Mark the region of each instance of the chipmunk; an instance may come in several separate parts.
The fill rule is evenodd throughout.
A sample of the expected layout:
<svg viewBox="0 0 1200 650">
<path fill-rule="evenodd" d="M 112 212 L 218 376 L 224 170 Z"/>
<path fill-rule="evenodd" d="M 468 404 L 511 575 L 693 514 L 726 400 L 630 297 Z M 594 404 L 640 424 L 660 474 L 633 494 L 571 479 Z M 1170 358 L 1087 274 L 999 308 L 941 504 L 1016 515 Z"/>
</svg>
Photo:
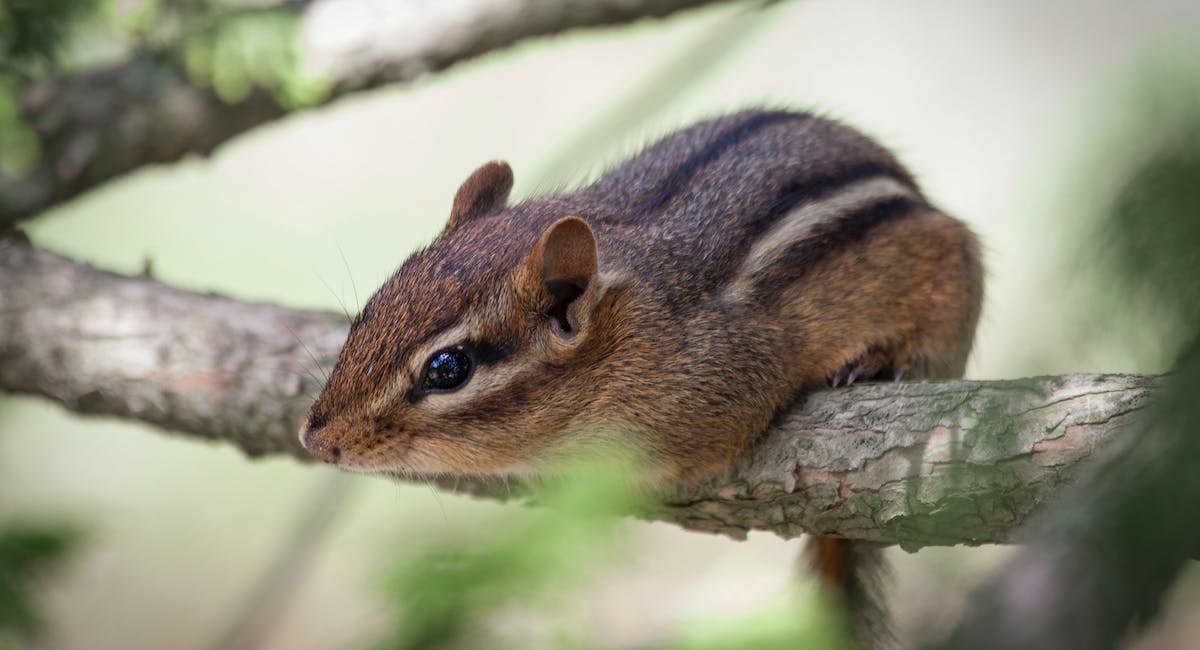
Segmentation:
<svg viewBox="0 0 1200 650">
<path fill-rule="evenodd" d="M 929 204 L 906 169 L 883 148 L 848 126 L 806 113 L 753 110 L 704 121 L 667 136 L 580 190 L 507 205 L 514 178 L 508 164 L 490 161 L 471 174 L 455 194 L 447 226 L 429 246 L 409 257 L 357 315 L 331 376 L 301 429 L 301 442 L 314 457 L 347 469 L 398 474 L 509 475 L 534 473 L 574 446 L 619 442 L 647 457 L 657 482 L 694 481 L 724 470 L 766 430 L 771 420 L 809 390 L 874 378 L 962 376 L 980 309 L 983 276 L 977 239 L 965 225 Z M 844 580 L 848 555 L 840 542 L 814 546 L 827 575 Z"/>
</svg>

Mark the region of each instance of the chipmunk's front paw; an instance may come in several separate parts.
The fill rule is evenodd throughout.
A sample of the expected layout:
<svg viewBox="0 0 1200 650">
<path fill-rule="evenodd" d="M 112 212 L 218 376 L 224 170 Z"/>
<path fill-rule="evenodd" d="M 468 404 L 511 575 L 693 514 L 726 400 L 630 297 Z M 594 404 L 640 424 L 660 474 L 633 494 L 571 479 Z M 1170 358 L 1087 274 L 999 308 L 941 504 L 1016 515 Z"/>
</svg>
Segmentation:
<svg viewBox="0 0 1200 650">
<path fill-rule="evenodd" d="M 909 370 L 909 364 L 882 350 L 873 348 L 861 356 L 845 364 L 838 370 L 827 377 L 830 387 L 849 386 L 858 381 L 886 380 L 895 381 L 901 380 Z"/>
</svg>

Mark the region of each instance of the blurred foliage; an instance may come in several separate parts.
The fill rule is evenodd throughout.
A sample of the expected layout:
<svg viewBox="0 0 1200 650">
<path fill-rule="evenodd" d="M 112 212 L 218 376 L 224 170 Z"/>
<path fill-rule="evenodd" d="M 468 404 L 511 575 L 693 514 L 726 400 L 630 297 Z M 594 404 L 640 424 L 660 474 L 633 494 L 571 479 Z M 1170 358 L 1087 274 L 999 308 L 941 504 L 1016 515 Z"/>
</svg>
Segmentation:
<svg viewBox="0 0 1200 650">
<path fill-rule="evenodd" d="M 43 73 L 55 64 L 74 27 L 95 8 L 96 0 L 0 0 L 0 174 L 18 174 L 28 170 L 37 162 L 41 152 L 38 138 L 21 117 L 18 100 L 21 80 Z"/>
<path fill-rule="evenodd" d="M 81 538 L 79 531 L 69 526 L 19 523 L 10 523 L 0 529 L 0 640 L 6 636 L 31 635 L 44 630 L 45 622 L 37 607 L 33 593 L 40 579 L 63 565 L 77 549 Z"/>
<path fill-rule="evenodd" d="M 1147 369 L 1169 369 L 1163 387 L 1130 427 L 1130 438 L 1066 491 L 1067 499 L 1049 508 L 1040 528 L 1031 534 L 1031 553 L 1044 553 L 1054 568 L 1044 579 L 1060 583 L 1041 604 L 1047 614 L 1028 628 L 1038 635 L 1022 641 L 1036 647 L 1119 647 L 1160 614 L 1172 585 L 1198 550 L 1200 531 L 1193 509 L 1200 496 L 1200 476 L 1193 469 L 1200 452 L 1200 402 L 1195 398 L 1200 391 L 1200 62 L 1194 55 L 1194 40 L 1181 49 L 1173 42 L 1160 43 L 1141 53 L 1106 92 L 1105 101 L 1092 104 L 1084 162 L 1071 169 L 1081 224 L 1075 224 L 1075 272 L 1065 278 L 1083 295 L 1077 330 L 1059 344 L 1080 354 L 1090 348 L 1125 348 Z M 1029 608 L 1012 606 L 1002 577 L 996 590 L 975 602 L 980 613 L 967 618 L 948 647 L 977 648 L 993 631 L 1010 629 L 1028 615 Z"/>
<path fill-rule="evenodd" d="M 1155 80 L 1163 85 L 1150 103 L 1143 96 L 1141 128 L 1148 130 L 1144 154 L 1132 168 L 1099 221 L 1093 239 L 1098 264 L 1094 281 L 1109 288 L 1110 300 L 1097 306 L 1119 310 L 1122 303 L 1142 303 L 1144 320 L 1156 322 L 1153 331 L 1160 333 L 1152 343 L 1171 361 L 1165 389 L 1148 415 L 1171 436 L 1173 448 L 1163 451 L 1193 461 L 1200 452 L 1200 436 L 1196 436 L 1200 412 L 1200 324 L 1200 80 L 1191 76 L 1175 79 L 1168 76 Z M 1171 530 L 1162 518 L 1189 517 L 1172 499 L 1132 512 L 1124 525 L 1140 530 L 1160 528 Z M 1195 472 L 1172 472 L 1170 489 L 1151 495 L 1154 500 L 1169 495 L 1200 495 Z M 1169 99 L 1180 112 L 1174 120 L 1159 120 L 1162 100 Z M 1168 544 L 1155 540 L 1135 553 L 1152 553 Z M 1136 329 L 1131 336 L 1136 340 L 1142 338 Z M 1097 309 L 1093 318 L 1104 319 Z M 1200 71 L 1200 65 L 1184 68 Z M 1194 543 L 1186 543 L 1194 554 Z"/>
<path fill-rule="evenodd" d="M 96 0 L 0 0 L 0 61 L 10 68 L 23 64 L 53 62 L 74 25 L 86 14 L 95 8 Z"/>
<path fill-rule="evenodd" d="M 1166 139 L 1159 150 L 1137 170 L 1121 189 L 1101 225 L 1099 249 L 1107 271 L 1126 293 L 1143 295 L 1154 305 L 1154 316 L 1174 323 L 1173 330 L 1184 340 L 1200 335 L 1200 105 L 1193 124 Z M 1187 341 L 1174 341 L 1177 346 Z"/>
<path fill-rule="evenodd" d="M 328 96 L 329 84 L 305 72 L 298 34 L 299 16 L 290 6 L 272 7 L 271 3 L 242 3 L 196 0 L 165 2 L 161 0 L 0 0 L 0 173 L 17 176 L 34 168 L 42 152 L 39 138 L 22 116 L 20 98 L 26 82 L 105 62 L 106 57 L 126 58 L 141 50 L 153 50 L 179 59 L 193 83 L 212 88 L 223 101 L 233 103 L 245 99 L 255 86 L 268 90 L 283 107 L 292 108 L 316 104 Z"/>
<path fill-rule="evenodd" d="M 104 7 L 104 15 L 109 23 L 121 30 L 130 34 L 144 34 L 154 26 L 159 17 L 165 15 L 164 9 L 160 0 L 102 0 Z M 189 3 L 179 3 L 174 6 L 179 10 Z"/>
<path fill-rule="evenodd" d="M 949 639 L 935 647 L 949 649 L 1010 647 L 1121 648 L 1161 615 L 1171 588 L 1200 549 L 1200 520 L 1195 519 L 1194 506 L 1200 499 L 1200 475 L 1193 467 L 1200 454 L 1200 400 L 1200 284 L 1200 116 L 1200 96 L 1176 95 L 1196 86 L 1189 77 L 1162 86 L 1159 77 L 1151 94 L 1136 96 L 1132 123 L 1139 139 L 1126 132 L 1104 133 L 1097 141 L 1122 144 L 1099 159 L 1103 165 L 1118 167 L 1105 175 L 1114 185 L 1080 238 L 1084 263 L 1077 278 L 1100 299 L 1083 303 L 1093 326 L 1139 350 L 1155 349 L 1170 358 L 1170 372 L 1152 402 L 1128 423 L 1128 437 L 1096 458 L 1085 475 L 1064 489 L 1057 502 L 1046 504 L 1042 519 L 1021 535 L 1029 543 L 1012 564 L 978 594 Z M 1046 586 L 1041 593 L 1012 598 L 1030 579 Z M 1175 119 L 1159 119 L 1165 98 Z M 1133 326 L 1132 336 L 1112 325 Z M 1121 319 L 1130 314 L 1139 319 L 1127 324 Z"/>
<path fill-rule="evenodd" d="M 1092 113 L 1084 132 L 1080 161 L 1070 167 L 1072 176 L 1064 185 L 1068 205 L 1074 204 L 1078 220 L 1069 240 L 1075 242 L 1072 267 L 1060 273 L 1080 307 L 1071 337 L 1058 343 L 1082 359 L 1092 350 L 1125 349 L 1143 371 L 1161 371 L 1172 365 L 1183 350 L 1200 332 L 1200 133 L 1200 66 L 1189 38 L 1182 44 L 1170 39 L 1147 48 L 1121 69 L 1115 80 L 1092 98 Z"/>
<path fill-rule="evenodd" d="M 595 466 L 572 473 L 575 479 L 541 493 L 539 499 L 548 508 L 528 523 L 516 528 L 497 525 L 486 539 L 452 539 L 427 542 L 427 546 L 402 560 L 387 579 L 385 589 L 397 606 L 396 626 L 378 646 L 391 649 L 490 647 L 521 647 L 524 643 L 506 643 L 487 627 L 495 616 L 524 607 L 554 608 L 570 588 L 586 580 L 602 560 L 610 558 L 622 542 L 618 525 L 620 516 L 631 508 L 636 500 L 622 472 L 612 467 Z M 561 647 L 582 647 L 564 629 Z"/>
<path fill-rule="evenodd" d="M 197 83 L 211 86 L 224 102 L 234 103 L 245 99 L 256 85 L 268 89 L 279 103 L 288 108 L 317 104 L 328 95 L 329 84 L 306 73 L 298 36 L 299 17 L 291 12 L 266 10 L 233 15 L 219 21 L 214 29 L 196 33 L 187 40 L 184 50 L 184 58 L 189 76 Z"/>
<path fill-rule="evenodd" d="M 12 77 L 0 71 L 0 174 L 16 175 L 26 172 L 35 165 L 40 155 L 41 149 L 37 136 L 22 118 L 18 103 L 17 84 Z"/>
<path fill-rule="evenodd" d="M 848 649 L 852 646 L 843 632 L 842 619 L 833 605 L 818 591 L 814 589 L 803 592 L 796 589 L 783 594 L 779 594 L 766 606 L 743 616 L 689 621 L 675 634 L 675 638 L 663 646 L 667 650 L 723 650 L 733 648 L 752 650 L 793 650 L 799 648 L 818 648 L 822 650 Z"/>
<path fill-rule="evenodd" d="M 590 465 L 572 469 L 564 480 L 536 491 L 536 500 L 545 507 L 525 523 L 513 526 L 501 524 L 478 527 L 489 532 L 485 538 L 429 540 L 393 568 L 385 584 L 385 595 L 395 607 L 394 625 L 377 647 L 388 650 L 540 647 L 570 649 L 601 647 L 577 635 L 566 622 L 572 594 L 585 588 L 588 582 L 631 550 L 622 533 L 621 517 L 645 505 L 644 497 L 632 488 L 627 472 L 614 465 Z M 770 606 L 742 617 L 688 622 L 671 638 L 658 647 L 675 650 L 714 650 L 734 647 L 767 650 L 801 647 L 844 648 L 840 620 L 816 594 L 781 594 Z"/>
</svg>

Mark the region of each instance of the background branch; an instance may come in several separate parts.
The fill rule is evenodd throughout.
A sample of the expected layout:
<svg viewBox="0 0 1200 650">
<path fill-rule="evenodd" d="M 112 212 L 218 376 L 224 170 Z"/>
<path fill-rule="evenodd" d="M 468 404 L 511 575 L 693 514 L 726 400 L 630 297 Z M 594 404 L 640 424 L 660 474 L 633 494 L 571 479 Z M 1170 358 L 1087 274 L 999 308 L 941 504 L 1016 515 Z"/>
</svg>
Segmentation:
<svg viewBox="0 0 1200 650">
<path fill-rule="evenodd" d="M 108 68 L 32 82 L 19 93 L 21 111 L 37 141 L 39 156 L 33 167 L 20 172 L 0 170 L 0 230 L 140 166 L 177 160 L 190 153 L 206 155 L 230 138 L 297 109 L 324 104 L 343 96 L 397 82 L 410 82 L 454 64 L 532 38 L 582 28 L 621 24 L 714 3 L 720 0 L 476 0 L 465 2 L 432 2 L 425 0 L 321 0 L 287 3 L 281 11 L 303 12 L 297 26 L 302 44 L 299 61 L 325 90 L 306 89 L 307 97 L 296 99 L 258 80 L 235 97 L 222 99 L 216 90 L 191 78 L 185 60 L 186 42 L 136 55 Z"/>
<path fill-rule="evenodd" d="M 1004 381 L 909 382 L 868 385 L 813 394 L 784 417 L 727 476 L 676 491 L 649 517 L 677 522 L 684 527 L 741 536 L 751 529 L 768 530 L 789 538 L 811 531 L 916 548 L 921 546 L 1005 541 L 1039 504 L 1076 476 L 1084 459 L 1123 431 L 1160 385 L 1155 377 L 1077 375 Z M 321 385 L 318 366 L 330 368 L 347 330 L 343 316 L 240 301 L 172 288 L 147 277 L 128 277 L 98 270 L 10 237 L 0 241 L 0 389 L 45 396 L 74 411 L 131 418 L 200 437 L 225 440 L 252 454 L 279 453 L 305 457 L 295 435 L 311 397 Z M 500 498 L 510 495 L 506 486 L 488 481 L 458 481 L 458 490 Z"/>
</svg>

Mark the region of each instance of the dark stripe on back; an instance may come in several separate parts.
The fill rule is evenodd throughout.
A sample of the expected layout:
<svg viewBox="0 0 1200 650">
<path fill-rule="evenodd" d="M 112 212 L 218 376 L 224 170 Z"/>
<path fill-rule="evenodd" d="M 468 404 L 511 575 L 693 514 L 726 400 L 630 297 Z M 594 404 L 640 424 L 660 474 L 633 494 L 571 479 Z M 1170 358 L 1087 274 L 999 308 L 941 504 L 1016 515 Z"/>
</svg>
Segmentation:
<svg viewBox="0 0 1200 650">
<path fill-rule="evenodd" d="M 748 240 L 753 240 L 762 235 L 781 218 L 802 204 L 818 201 L 831 196 L 851 185 L 870 178 L 887 178 L 894 179 L 917 192 L 911 178 L 896 169 L 894 165 L 878 162 L 865 162 L 814 178 L 809 178 L 794 184 L 786 189 L 775 198 L 763 214 L 747 223 L 745 233 Z"/>
<path fill-rule="evenodd" d="M 781 282 L 793 283 L 801 279 L 827 258 L 862 240 L 871 230 L 884 223 L 895 220 L 909 213 L 916 207 L 925 205 L 923 201 L 907 197 L 893 197 L 839 218 L 822 223 L 806 236 L 794 242 L 778 259 L 778 263 L 768 267 L 752 279 L 756 291 L 770 290 Z"/>
<path fill-rule="evenodd" d="M 808 115 L 780 111 L 776 112 L 759 113 L 744 122 L 733 127 L 717 137 L 713 141 L 678 165 L 652 194 L 637 203 L 634 212 L 640 214 L 650 213 L 659 210 L 674 196 L 685 190 L 690 181 L 702 168 L 716 160 L 729 149 L 735 146 L 763 128 L 784 121 L 808 118 Z"/>
</svg>

